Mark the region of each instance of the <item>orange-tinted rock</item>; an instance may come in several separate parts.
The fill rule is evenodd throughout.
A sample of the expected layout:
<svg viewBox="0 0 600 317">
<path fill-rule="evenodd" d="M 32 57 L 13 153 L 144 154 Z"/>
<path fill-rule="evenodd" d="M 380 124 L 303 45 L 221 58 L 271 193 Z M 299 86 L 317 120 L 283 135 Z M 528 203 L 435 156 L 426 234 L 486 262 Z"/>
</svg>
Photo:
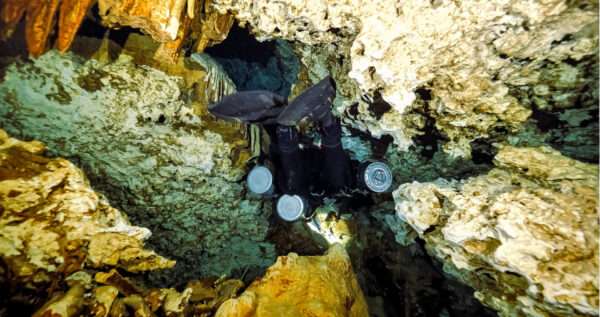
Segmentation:
<svg viewBox="0 0 600 317">
<path fill-rule="evenodd" d="M 47 47 L 47 41 L 54 24 L 54 20 L 57 10 L 58 10 L 59 0 L 30 0 L 27 8 L 25 32 L 27 48 L 31 56 L 36 57 L 44 53 Z"/>
<path fill-rule="evenodd" d="M 27 6 L 27 1 L 21 0 L 4 0 L 0 9 L 0 26 L 2 27 L 0 30 L 0 40 L 5 40 L 11 37 L 14 31 L 16 26 L 22 18 L 26 10 Z"/>
<path fill-rule="evenodd" d="M 80 285 L 74 285 L 63 295 L 59 295 L 47 303 L 32 316 L 37 317 L 66 317 L 77 316 L 81 309 L 84 303 L 83 297 L 85 289 Z"/>
<path fill-rule="evenodd" d="M 163 62 L 171 64 L 176 64 L 179 58 L 181 49 L 190 30 L 192 19 L 186 16 L 185 16 L 179 29 L 176 40 L 161 43 L 154 56 L 154 59 L 160 62 Z"/>
<path fill-rule="evenodd" d="M 196 39 L 196 43 L 195 50 L 198 52 L 203 52 L 205 48 L 222 42 L 227 36 L 234 22 L 234 16 L 228 13 L 221 14 L 210 6 L 210 0 L 206 0 L 203 7 L 203 12 L 197 16 L 192 26 L 192 37 Z"/>
<path fill-rule="evenodd" d="M 129 26 L 134 28 L 138 28 L 151 35 L 156 41 L 161 42 L 172 41 L 176 39 L 180 26 L 184 10 L 186 4 L 186 0 L 175 0 L 171 1 L 153 0 L 99 0 L 99 13 L 102 18 L 104 24 L 110 27 Z"/>
<path fill-rule="evenodd" d="M 354 274 L 349 257 L 342 245 L 334 244 L 325 256 L 299 256 L 294 253 L 280 257 L 274 265 L 270 267 L 264 277 L 256 281 L 238 298 L 229 300 L 222 304 L 215 316 L 219 317 L 244 316 L 244 317 L 259 316 L 368 316 L 368 310 L 365 299 Z"/>
<path fill-rule="evenodd" d="M 62 0 L 60 7 L 59 21 L 58 25 L 59 29 L 58 37 L 56 42 L 56 46 L 59 51 L 64 52 L 68 50 L 85 16 L 87 11 L 96 0 Z"/>
</svg>

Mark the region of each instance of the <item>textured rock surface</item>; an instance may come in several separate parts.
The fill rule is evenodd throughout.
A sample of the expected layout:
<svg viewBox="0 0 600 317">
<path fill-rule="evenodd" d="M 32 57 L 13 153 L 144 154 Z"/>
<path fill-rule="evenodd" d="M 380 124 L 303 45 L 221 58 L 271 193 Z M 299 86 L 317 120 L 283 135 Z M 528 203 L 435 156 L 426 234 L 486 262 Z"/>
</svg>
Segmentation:
<svg viewBox="0 0 600 317">
<path fill-rule="evenodd" d="M 309 256 L 301 257 L 293 253 L 278 258 L 277 262 L 271 267 L 264 276 L 250 285 L 239 297 L 225 302 L 218 310 L 216 316 L 362 316 L 368 316 L 368 311 L 364 297 L 355 277 L 350 260 L 343 247 L 335 243 L 324 256 Z"/>
<path fill-rule="evenodd" d="M 186 0 L 164 1 L 115 0 L 100 0 L 98 3 L 100 16 L 105 24 L 111 27 L 128 26 L 141 29 L 149 34 L 156 40 L 160 42 L 172 41 L 176 39 L 186 7 Z"/>
<path fill-rule="evenodd" d="M 106 200 L 93 191 L 83 173 L 70 162 L 63 159 L 48 159 L 41 155 L 45 150 L 44 145 L 36 141 L 24 142 L 9 137 L 4 131 L 0 129 L 0 207 L 2 211 L 0 218 L 0 255 L 12 274 L 12 281 L 32 288 L 55 281 L 62 276 L 84 268 L 118 267 L 131 272 L 147 271 L 173 267 L 176 263 L 160 256 L 149 250 L 144 249 L 143 241 L 151 235 L 148 229 L 131 225 L 126 217 L 110 206 Z"/>
<path fill-rule="evenodd" d="M 495 157 L 496 168 L 483 175 L 460 181 L 447 181 L 442 179 L 428 183 L 410 183 L 400 186 L 394 193 L 397 215 L 411 225 L 427 243 L 428 252 L 443 261 L 445 271 L 475 288 L 478 299 L 506 316 L 516 314 L 539 315 L 598 315 L 598 217 L 597 213 L 598 165 L 582 163 L 565 157 L 548 147 L 524 148 L 504 146 Z"/>
<path fill-rule="evenodd" d="M 2 31 L 0 33 L 0 40 L 5 40 L 11 37 L 17 25 L 24 15 L 27 7 L 27 2 L 19 0 L 6 0 L 5 2 L 4 0 L 0 9 L 0 26 L 2 27 Z"/>
<path fill-rule="evenodd" d="M 44 0 L 34 0 L 27 3 L 25 32 L 27 47 L 29 52 L 32 56 L 37 57 L 46 51 L 48 43 L 47 42 L 55 22 L 55 16 L 59 6 L 59 0 L 52 0 L 48 1 Z"/>
<path fill-rule="evenodd" d="M 60 7 L 60 13 L 58 23 L 58 36 L 56 42 L 56 46 L 59 51 L 64 52 L 69 49 L 84 18 L 87 12 L 94 2 L 96 0 L 62 0 Z"/>
<path fill-rule="evenodd" d="M 282 2 L 215 0 L 213 5 L 223 12 L 231 11 L 243 23 L 249 24 L 260 39 L 279 37 L 300 42 L 298 50 L 313 82 L 316 74 L 331 72 L 339 84 L 338 109 L 355 111 L 348 122 L 377 136 L 384 134 L 392 135 L 401 150 L 406 150 L 412 142 L 411 137 L 422 133 L 425 118 L 435 118 L 435 125 L 446 137 L 445 151 L 455 156 L 470 157 L 470 141 L 516 130 L 531 115 L 531 107 L 576 107 L 583 103 L 597 103 L 597 97 L 575 100 L 592 79 L 586 76 L 584 59 L 597 60 L 597 2 L 543 1 L 513 1 L 501 0 L 461 3 L 450 1 L 413 1 L 403 2 L 380 0 L 367 3 L 359 1 L 286 1 Z M 378 105 L 390 109 L 383 114 L 376 114 Z M 352 80 L 346 79 L 348 71 Z M 357 100 L 358 106 L 350 107 Z"/>
<path fill-rule="evenodd" d="M 210 130 L 216 127 L 193 114 L 190 105 L 185 103 L 180 88 L 181 80 L 145 66 L 135 66 L 125 54 L 119 60 L 105 64 L 92 60 L 84 63 L 76 57 L 49 52 L 33 62 L 15 64 L 9 68 L 0 87 L 0 124 L 15 135 L 42 140 L 47 144 L 51 153 L 70 158 L 81 164 L 94 184 L 111 198 L 111 203 L 126 211 L 134 223 L 146 226 L 155 233 L 149 240 L 158 252 L 178 260 L 177 275 L 165 282 L 171 283 L 186 280 L 201 273 L 218 275 L 249 267 L 267 267 L 274 259 L 272 245 L 263 242 L 268 225 L 267 215 L 256 201 L 243 200 L 243 187 L 238 182 L 244 172 L 243 161 L 236 163 L 239 157 L 248 157 L 239 146 L 246 145 L 241 136 L 231 132 L 222 134 Z"/>
<path fill-rule="evenodd" d="M 69 49 L 86 15 L 92 20 L 95 20 L 90 9 L 97 1 L 99 14 L 103 24 L 110 28 L 132 27 L 137 28 L 151 36 L 160 46 L 154 57 L 164 63 L 176 63 L 184 44 L 194 45 L 195 49 L 200 52 L 209 46 L 219 43 L 225 39 L 233 23 L 233 17 L 229 14 L 221 14 L 208 4 L 210 0 L 141 1 L 135 0 L 51 0 L 36 0 L 30 1 L 8 0 L 0 3 L 0 42 L 10 39 L 21 20 L 25 17 L 25 34 L 28 52 L 32 57 L 37 57 L 48 50 L 56 24 L 58 24 L 55 45 L 59 51 L 64 52 Z M 58 23 L 54 23 L 58 13 Z"/>
</svg>

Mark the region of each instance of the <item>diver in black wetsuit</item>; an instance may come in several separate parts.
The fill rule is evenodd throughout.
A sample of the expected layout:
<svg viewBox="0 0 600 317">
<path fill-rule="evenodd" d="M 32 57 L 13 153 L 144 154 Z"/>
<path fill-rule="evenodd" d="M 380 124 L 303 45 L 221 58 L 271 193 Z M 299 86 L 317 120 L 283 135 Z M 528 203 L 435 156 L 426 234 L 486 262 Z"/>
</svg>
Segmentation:
<svg viewBox="0 0 600 317">
<path fill-rule="evenodd" d="M 268 158 L 259 158 L 259 164 L 250 171 L 247 180 L 248 188 L 254 193 L 267 196 L 278 196 L 276 208 L 278 214 L 283 220 L 290 221 L 309 218 L 313 211 L 323 197 L 347 195 L 354 189 L 361 188 L 376 192 L 386 192 L 391 186 L 391 172 L 383 162 L 368 162 L 359 166 L 353 163 L 342 147 L 340 121 L 331 113 L 331 106 L 336 93 L 335 81 L 328 76 L 301 94 L 288 105 L 286 99 L 276 94 L 266 91 L 253 91 L 239 92 L 225 97 L 218 103 L 209 106 L 209 111 L 219 118 L 261 124 L 271 140 Z M 321 137 L 321 146 L 302 143 L 296 126 L 302 119 L 308 119 L 317 124 Z"/>
</svg>

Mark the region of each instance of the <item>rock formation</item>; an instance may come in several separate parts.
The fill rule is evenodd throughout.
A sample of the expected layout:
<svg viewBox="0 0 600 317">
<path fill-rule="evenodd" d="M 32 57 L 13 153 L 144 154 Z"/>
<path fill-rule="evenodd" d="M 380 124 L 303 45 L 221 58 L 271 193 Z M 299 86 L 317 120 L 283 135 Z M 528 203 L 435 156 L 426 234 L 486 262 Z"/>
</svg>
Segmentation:
<svg viewBox="0 0 600 317">
<path fill-rule="evenodd" d="M 18 0 L 7 0 L 2 2 L 2 6 L 0 9 L 0 26 L 2 26 L 2 29 L 0 33 L 0 40 L 5 40 L 11 37 L 14 32 L 16 27 L 19 22 L 23 17 L 27 8 L 27 2 Z"/>
<path fill-rule="evenodd" d="M 60 52 L 65 52 L 69 49 L 84 18 L 95 0 L 62 0 L 60 7 L 60 11 L 58 25 L 58 37 L 56 41 L 56 47 Z"/>
<path fill-rule="evenodd" d="M 54 30 L 56 16 L 58 11 L 58 34 L 55 45 L 59 51 L 66 52 L 70 47 L 82 22 L 94 4 L 98 3 L 98 8 L 103 24 L 112 28 L 127 26 L 137 28 L 148 34 L 161 45 L 155 57 L 163 62 L 176 62 L 184 42 L 194 42 L 196 51 L 201 52 L 207 47 L 223 41 L 226 37 L 233 22 L 233 17 L 229 14 L 222 14 L 211 8 L 209 0 L 196 4 L 197 0 L 156 1 L 126 0 L 54 0 L 50 1 L 42 0 L 23 1 L 17 0 L 7 0 L 0 3 L 0 41 L 8 40 L 14 32 L 19 22 L 25 17 L 27 47 L 31 56 L 37 57 L 48 50 L 50 35 Z"/>
<path fill-rule="evenodd" d="M 277 261 L 267 272 L 264 276 L 253 283 L 237 298 L 225 301 L 216 313 L 216 317 L 240 316 L 368 316 L 368 309 L 361 290 L 355 278 L 349 258 L 341 244 L 334 244 L 324 256 L 308 256 L 302 257 L 292 253 L 287 256 L 279 257 Z"/>
<path fill-rule="evenodd" d="M 338 107 L 340 111 L 348 111 L 346 121 L 376 136 L 391 134 L 400 150 L 406 150 L 412 143 L 412 137 L 423 133 L 425 118 L 435 118 L 435 127 L 448 139 L 443 149 L 453 156 L 470 157 L 470 142 L 479 138 L 487 138 L 516 131 L 531 114 L 531 108 L 558 107 L 565 108 L 578 107 L 580 103 L 595 103 L 596 98 L 585 98 L 577 103 L 575 99 L 588 87 L 596 91 L 595 79 L 586 75 L 584 59 L 593 59 L 597 64 L 597 3 L 557 1 L 514 2 L 502 0 L 462 3 L 447 1 L 418 1 L 402 2 L 383 0 L 369 2 L 351 1 L 304 2 L 288 1 L 284 2 L 215 0 L 213 5 L 222 12 L 233 12 L 238 20 L 250 25 L 259 39 L 279 37 L 298 42 L 297 50 L 312 82 L 330 72 L 338 82 Z"/>
<path fill-rule="evenodd" d="M 33 287 L 37 284 L 47 284 L 73 272 L 86 268 L 117 267 L 130 272 L 148 271 L 173 267 L 175 263 L 143 248 L 143 242 L 151 235 L 148 229 L 131 225 L 126 217 L 109 205 L 106 199 L 93 191 L 83 173 L 67 160 L 46 158 L 41 155 L 45 148 L 40 142 L 23 142 L 10 138 L 4 131 L 0 129 L 0 205 L 3 211 L 0 218 L 0 255 L 12 273 L 13 281 Z"/>
<path fill-rule="evenodd" d="M 391 197 L 374 199 L 370 207 L 360 207 L 369 216 L 328 218 L 327 206 L 315 217 L 322 222 L 317 254 L 327 242 L 364 243 L 366 232 L 377 236 L 361 246 L 398 242 L 405 250 L 397 254 L 380 245 L 369 256 L 380 266 L 426 263 L 432 267 L 406 279 L 412 268 L 389 268 L 394 283 L 403 279 L 404 301 L 410 312 L 425 311 L 418 290 L 442 297 L 435 289 L 442 276 L 427 276 L 436 269 L 414 237 L 421 237 L 429 254 L 441 261 L 445 272 L 475 289 L 475 297 L 504 316 L 598 315 L 598 166 L 574 160 L 598 163 L 598 1 L 568 0 L 411 1 L 173 0 L 97 0 L 66 0 L 5 0 L 0 2 L 0 41 L 9 40 L 22 20 L 29 55 L 35 59 L 15 62 L 0 60 L 0 125 L 14 136 L 46 142 L 49 154 L 65 157 L 82 167 L 98 191 L 126 213 L 134 224 L 150 228 L 135 227 L 87 184 L 84 175 L 68 161 L 40 156 L 43 146 L 35 142 L 19 142 L 0 132 L 0 285 L 15 283 L 31 290 L 46 287 L 51 298 L 36 315 L 164 315 L 210 314 L 243 289 L 242 281 L 198 277 L 237 273 L 268 267 L 276 257 L 273 244 L 265 242 L 271 207 L 246 197 L 242 180 L 248 160 L 257 154 L 259 134 L 255 126 L 248 141 L 246 126 L 219 122 L 207 114 L 206 105 L 237 89 L 224 68 L 258 75 L 240 85 L 241 89 L 267 88 L 290 92 L 292 97 L 330 73 L 336 79 L 338 94 L 333 107 L 345 124 L 344 145 L 358 161 L 376 155 L 376 143 L 385 145 L 382 154 L 390 163 L 398 188 Z M 325 257 L 282 256 L 267 275 L 221 307 L 220 315 L 293 315 L 309 311 L 317 315 L 366 315 L 366 307 L 345 253 L 336 246 Z M 234 22 L 246 27 L 260 40 L 277 40 L 277 47 L 266 68 L 281 77 L 258 74 L 261 65 L 214 59 L 207 55 L 189 56 L 225 39 Z M 83 20 L 110 28 L 135 27 L 145 35 L 130 33 L 114 52 L 100 51 L 87 61 L 65 51 L 87 45 L 76 34 Z M 145 281 L 157 286 L 187 286 L 178 290 L 149 288 L 132 276 L 148 270 Z M 174 263 L 143 247 L 146 240 L 157 252 L 178 261 L 176 268 L 168 270 Z M 375 139 L 368 145 L 356 129 Z M 105 32 L 103 47 L 109 47 L 110 30 Z M 377 231 L 388 226 L 395 235 Z M 64 56 L 54 51 L 42 54 L 54 45 Z M 305 241 L 293 241 L 291 249 Z"/>
<path fill-rule="evenodd" d="M 460 181 L 439 179 L 428 183 L 413 182 L 402 185 L 394 192 L 398 217 L 407 222 L 426 241 L 429 253 L 444 262 L 444 271 L 477 289 L 475 296 L 485 304 L 496 309 L 502 316 L 521 315 L 597 315 L 598 311 L 598 178 L 598 166 L 567 158 L 547 147 L 523 148 L 503 146 L 495 159 L 496 168 L 483 175 Z"/>
<path fill-rule="evenodd" d="M 3 212 L 0 218 L 0 255 L 12 275 L 11 286 L 38 288 L 54 284 L 50 299 L 32 316 L 56 316 L 65 317 L 81 315 L 102 316 L 119 316 L 128 312 L 136 316 L 152 316 L 159 313 L 169 316 L 210 316 L 220 308 L 216 316 L 293 314 L 310 312 L 316 316 L 367 316 L 367 306 L 353 272 L 349 257 L 340 245 L 333 246 L 326 256 L 303 257 L 293 254 L 281 258 L 268 271 L 267 275 L 254 283 L 238 298 L 234 299 L 244 286 L 241 281 L 209 278 L 189 282 L 182 292 L 169 288 L 148 288 L 121 274 L 115 268 L 133 273 L 173 267 L 174 263 L 143 247 L 143 241 L 151 234 L 148 229 L 130 225 L 127 218 L 91 189 L 83 173 L 66 159 L 44 157 L 45 146 L 38 141 L 24 142 L 9 137 L 4 131 L 0 129 L 0 202 Z"/>
<path fill-rule="evenodd" d="M 181 92 L 182 80 L 145 66 L 135 66 L 127 55 L 122 55 L 119 60 L 104 64 L 94 60 L 84 62 L 73 55 L 50 52 L 31 62 L 12 65 L 0 86 L 0 124 L 9 132 L 22 137 L 39 139 L 46 143 L 51 153 L 67 157 L 81 164 L 99 189 L 110 197 L 113 204 L 126 211 L 134 223 L 147 227 L 155 233 L 149 241 L 156 250 L 177 260 L 178 264 L 171 280 L 162 281 L 171 285 L 175 280 L 184 281 L 190 276 L 225 274 L 250 267 L 267 267 L 274 259 L 273 247 L 264 241 L 269 213 L 263 210 L 259 202 L 244 199 L 242 184 L 238 183 L 244 172 L 245 164 L 250 155 L 245 138 L 237 131 L 206 118 L 193 115 L 193 102 L 183 102 L 191 97 Z"/>
<path fill-rule="evenodd" d="M 187 0 L 167 1 L 150 1 L 128 0 L 100 0 L 98 3 L 99 9 L 99 13 L 106 25 L 110 27 L 128 26 L 141 29 L 149 34 L 156 40 L 160 42 L 164 42 L 176 40 L 181 25 L 184 18 L 184 12 L 186 8 Z"/>
</svg>

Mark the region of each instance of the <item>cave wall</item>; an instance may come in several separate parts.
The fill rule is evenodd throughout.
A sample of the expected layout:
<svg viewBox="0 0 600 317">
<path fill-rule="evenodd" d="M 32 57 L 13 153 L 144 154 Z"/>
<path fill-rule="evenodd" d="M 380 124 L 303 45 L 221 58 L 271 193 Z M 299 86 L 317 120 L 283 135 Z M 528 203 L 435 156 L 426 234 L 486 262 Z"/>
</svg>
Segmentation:
<svg viewBox="0 0 600 317">
<path fill-rule="evenodd" d="M 528 315 L 593 316 L 598 314 L 598 166 L 573 160 L 548 147 L 520 147 L 504 146 L 495 157 L 495 168 L 486 173 L 458 181 L 440 178 L 431 182 L 412 182 L 401 185 L 394 193 L 397 216 L 411 226 L 427 244 L 428 252 L 443 262 L 445 272 L 476 289 L 475 296 L 485 304 L 497 310 L 501 316 Z"/>
<path fill-rule="evenodd" d="M 93 60 L 85 60 L 70 54 L 62 55 L 52 51 L 32 61 L 13 64 L 7 71 L 0 86 L 0 125 L 16 136 L 44 140 L 51 154 L 64 156 L 83 166 L 96 187 L 110 197 L 112 203 L 128 213 L 134 223 L 147 227 L 154 233 L 149 242 L 157 251 L 178 261 L 177 269 L 157 277 L 157 282 L 171 284 L 198 275 L 220 275 L 250 267 L 266 267 L 275 259 L 271 244 L 263 242 L 267 229 L 269 212 L 264 210 L 259 202 L 244 199 L 243 185 L 239 183 L 244 171 L 247 144 L 243 136 L 230 133 L 221 134 L 210 130 L 217 127 L 193 113 L 193 105 L 182 94 L 183 80 L 146 66 L 136 66 L 128 55 L 121 55 L 119 59 L 103 63 Z"/>
<path fill-rule="evenodd" d="M 213 0 L 189 10 L 194 1 L 148 2 L 141 12 L 125 12 L 124 1 L 103 0 L 118 9 L 102 13 L 104 22 L 116 26 L 135 26 L 151 34 L 163 50 L 172 53 L 192 44 L 184 41 L 186 32 L 209 34 L 218 41 L 225 38 L 234 17 L 262 40 L 281 38 L 289 41 L 302 64 L 291 96 L 330 73 L 339 84 L 335 108 L 347 127 L 357 128 L 375 137 L 391 136 L 395 144 L 386 152 L 397 182 L 404 183 L 396 192 L 397 217 L 384 213 L 379 216 L 395 233 L 397 242 L 410 245 L 417 234 L 426 241 L 429 253 L 442 261 L 448 274 L 475 288 L 478 299 L 504 315 L 594 315 L 597 310 L 597 225 L 595 165 L 584 165 L 542 146 L 551 145 L 569 157 L 596 163 L 598 155 L 598 1 L 507 1 L 463 2 L 438 0 L 405 2 L 387 1 L 251 1 Z M 61 57 L 51 52 L 37 60 L 10 66 L 0 87 L 0 124 L 15 135 L 45 140 L 52 151 L 81 163 L 100 187 L 137 222 L 157 233 L 149 241 L 160 251 L 179 260 L 178 280 L 187 274 L 217 274 L 251 266 L 265 266 L 273 257 L 272 246 L 263 242 L 268 214 L 256 202 L 245 200 L 239 182 L 245 161 L 230 157 L 241 139 L 229 140 L 225 129 L 216 129 L 191 111 L 202 107 L 188 104 L 177 79 L 145 67 L 135 66 L 125 58 L 110 63 L 84 62 L 69 55 Z M 362 153 L 370 153 L 357 139 L 345 138 L 345 145 Z M 153 5 L 170 20 L 152 14 Z M 47 23 L 41 35 L 46 37 L 53 23 Z M 44 49 L 36 46 L 30 53 L 36 55 Z M 557 175 L 546 167 L 557 166 Z M 497 168 L 490 166 L 495 156 Z M 506 147 L 505 143 L 523 148 Z"/>
<path fill-rule="evenodd" d="M 259 40 L 280 37 L 297 43 L 297 51 L 312 82 L 330 72 L 338 82 L 338 109 L 342 112 L 358 101 L 357 114 L 345 117 L 347 122 L 378 137 L 384 134 L 392 135 L 400 150 L 406 150 L 413 143 L 412 137 L 423 134 L 425 117 L 435 118 L 435 126 L 446 137 L 442 149 L 453 156 L 470 157 L 472 140 L 487 138 L 518 131 L 521 126 L 531 115 L 533 108 L 570 108 L 597 104 L 597 80 L 587 74 L 588 62 L 597 63 L 598 21 L 597 2 L 579 1 L 491 1 L 481 2 L 425 1 L 399 2 L 383 0 L 364 3 L 357 1 L 333 1 L 285 2 L 215 0 L 212 5 L 222 12 L 232 12 L 241 23 L 250 25 Z M 381 98 L 391 109 L 376 119 L 369 106 Z M 427 91 L 428 98 L 421 97 L 419 90 Z"/>
<path fill-rule="evenodd" d="M 258 39 L 283 38 L 292 42 L 302 64 L 295 92 L 329 74 L 339 83 L 335 107 L 346 125 L 364 131 L 375 137 L 392 136 L 394 141 L 386 156 L 394 171 L 395 180 L 402 185 L 396 192 L 397 216 L 383 214 L 379 216 L 395 233 L 395 239 L 402 244 L 411 244 L 416 233 L 424 239 L 429 253 L 443 262 L 446 273 L 473 287 L 477 298 L 503 315 L 596 315 L 598 307 L 597 264 L 597 165 L 586 165 L 574 159 L 597 163 L 598 143 L 598 1 L 489 1 L 481 2 L 425 1 L 398 2 L 394 1 L 284 1 L 280 2 L 215 0 L 212 5 L 222 12 L 230 12 L 244 25 L 249 25 Z M 579 170 L 567 170 L 568 164 Z"/>
</svg>

